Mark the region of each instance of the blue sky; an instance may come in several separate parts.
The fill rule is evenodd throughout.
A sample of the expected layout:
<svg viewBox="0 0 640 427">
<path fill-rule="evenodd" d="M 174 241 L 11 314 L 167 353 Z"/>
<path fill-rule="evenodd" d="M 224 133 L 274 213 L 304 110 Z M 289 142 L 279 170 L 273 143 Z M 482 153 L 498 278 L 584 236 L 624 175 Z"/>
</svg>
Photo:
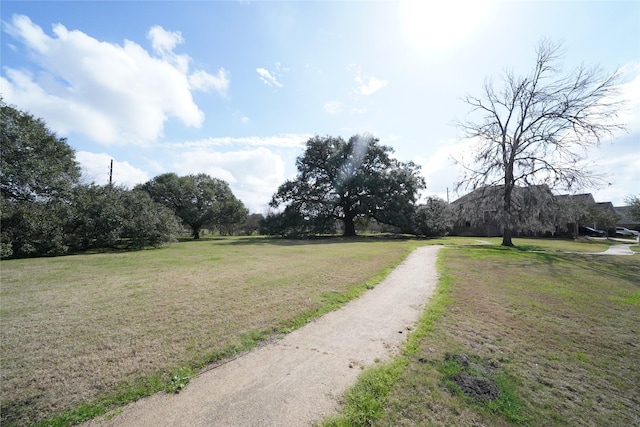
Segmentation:
<svg viewBox="0 0 640 427">
<path fill-rule="evenodd" d="M 455 199 L 453 188 L 461 173 L 450 159 L 468 152 L 470 142 L 462 140 L 453 122 L 466 117 L 470 109 L 460 100 L 465 94 L 479 95 L 486 77 L 498 82 L 505 69 L 526 73 L 533 64 L 535 44 L 543 37 L 564 43 L 564 66 L 567 71 L 580 64 L 599 64 L 607 71 L 622 70 L 621 92 L 629 106 L 622 116 L 630 132 L 618 134 L 589 154 L 591 164 L 608 174 L 606 187 L 582 189 L 595 195 L 596 200 L 622 205 L 625 197 L 640 192 L 640 2 L 516 1 L 474 1 L 449 2 L 336 2 L 100 1 L 2 1 L 1 59 L 0 90 L 5 101 L 42 118 L 75 149 L 87 180 L 106 184 L 110 159 L 114 159 L 113 182 L 131 186 L 168 171 L 183 175 L 203 172 L 228 181 L 235 194 L 254 212 L 265 213 L 269 199 L 280 184 L 296 175 L 295 158 L 303 152 L 306 140 L 315 135 L 349 136 L 367 131 L 394 149 L 397 159 L 419 163 L 428 185 L 424 195 Z"/>
</svg>

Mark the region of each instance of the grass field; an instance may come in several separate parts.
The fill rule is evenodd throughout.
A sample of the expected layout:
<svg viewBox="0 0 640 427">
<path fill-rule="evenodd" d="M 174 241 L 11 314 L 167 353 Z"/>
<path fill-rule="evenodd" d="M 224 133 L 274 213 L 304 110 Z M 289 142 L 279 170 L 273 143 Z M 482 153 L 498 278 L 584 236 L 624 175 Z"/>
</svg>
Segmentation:
<svg viewBox="0 0 640 427">
<path fill-rule="evenodd" d="M 437 291 L 405 353 L 390 365 L 373 368 L 346 396 L 346 406 L 341 415 L 326 421 L 325 426 L 373 425 L 378 426 L 496 426 L 519 425 L 544 426 L 640 426 L 640 260 L 637 256 L 617 257 L 552 253 L 558 242 L 549 242 L 550 253 L 527 253 L 495 246 L 457 248 L 441 250 L 440 267 L 441 278 Z M 521 246 L 546 246 L 544 241 L 521 242 Z"/>
<path fill-rule="evenodd" d="M 1 380 L 2 425 L 24 425 L 47 419 L 47 425 L 67 425 L 100 414 L 115 406 L 161 390 L 178 390 L 201 368 L 244 351 L 260 341 L 287 332 L 359 295 L 386 275 L 415 247 L 423 244 L 478 245 L 477 239 L 449 238 L 429 241 L 369 238 L 296 241 L 255 238 L 225 238 L 183 242 L 159 250 L 2 261 L 0 298 Z M 537 278 L 541 271 L 529 267 L 533 260 L 545 267 L 564 270 L 569 259 L 484 247 L 475 251 L 467 248 L 447 253 L 443 267 L 465 275 L 474 273 L 471 290 L 498 283 L 494 266 L 505 260 L 520 260 L 518 282 Z M 614 290 L 640 281 L 636 266 L 621 259 L 619 266 L 597 265 L 594 280 Z M 608 244 L 515 239 L 516 245 L 531 250 L 599 252 L 608 248 Z M 638 320 L 637 294 L 626 295 L 621 289 L 613 301 L 619 312 L 599 314 L 605 318 Z M 516 309 L 517 294 L 509 301 L 498 287 L 489 307 L 498 312 Z M 471 327 L 444 323 L 439 326 L 442 345 L 455 343 L 461 328 Z M 577 270 L 594 273 L 592 267 L 576 268 L 576 278 L 589 279 Z M 448 348 L 427 347 L 427 354 L 439 355 Z M 531 317 L 538 303 L 523 299 Z M 509 333 L 501 332 L 503 341 L 492 344 L 494 349 L 509 341 Z M 456 301 L 466 295 L 465 286 L 459 285 L 450 292 L 461 292 Z M 432 367 L 430 363 L 417 362 L 409 367 Z M 627 350 L 638 361 L 637 346 Z M 405 413 L 405 409 L 392 409 L 390 413 Z M 591 353 L 579 350 L 587 361 Z M 467 279 L 456 278 L 456 283 L 467 283 Z M 624 374 L 638 375 L 637 368 Z M 622 378 L 619 387 L 629 387 Z M 554 289 L 552 276 L 547 287 Z M 415 355 L 416 359 L 437 360 Z M 486 319 L 477 319 L 482 328 Z M 575 257 L 576 266 L 583 257 Z M 615 273 L 616 268 L 629 273 Z M 567 278 L 575 274 L 569 269 Z M 484 277 L 492 279 L 484 285 Z"/>
<path fill-rule="evenodd" d="M 365 238 L 345 241 L 341 239 L 306 241 L 291 241 L 250 238 L 227 238 L 182 242 L 160 250 L 2 261 L 1 316 L 2 425 L 31 423 L 69 410 L 54 422 L 63 425 L 92 416 L 113 405 L 164 389 L 180 388 L 202 366 L 247 350 L 258 341 L 292 329 L 366 291 L 365 280 L 371 285 L 378 281 L 421 242 L 416 241 Z"/>
</svg>

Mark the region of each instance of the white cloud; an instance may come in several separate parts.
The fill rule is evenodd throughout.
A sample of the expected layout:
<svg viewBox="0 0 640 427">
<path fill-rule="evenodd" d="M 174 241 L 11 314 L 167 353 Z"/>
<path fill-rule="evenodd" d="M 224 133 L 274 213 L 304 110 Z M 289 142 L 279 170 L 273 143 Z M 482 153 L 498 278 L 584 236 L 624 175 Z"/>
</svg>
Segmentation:
<svg viewBox="0 0 640 427">
<path fill-rule="evenodd" d="M 374 77 L 370 77 L 367 83 L 362 85 L 358 86 L 358 92 L 362 95 L 366 95 L 364 96 L 370 95 L 387 85 L 387 81 L 381 80 Z"/>
<path fill-rule="evenodd" d="M 283 87 L 283 84 L 278 81 L 276 76 L 269 71 L 263 68 L 257 68 L 256 70 L 259 76 L 259 79 L 269 86 Z"/>
<path fill-rule="evenodd" d="M 229 84 L 228 72 L 223 68 L 218 70 L 217 75 L 212 75 L 201 70 L 195 72 L 189 76 L 189 83 L 191 88 L 195 90 L 206 91 L 213 89 L 222 95 L 226 94 Z"/>
<path fill-rule="evenodd" d="M 239 198 L 251 212 L 264 213 L 271 198 L 277 189 L 285 180 L 285 163 L 279 155 L 264 147 L 247 150 L 228 152 L 217 152 L 203 147 L 198 149 L 183 151 L 179 154 L 179 159 L 173 166 L 173 170 L 180 170 L 181 174 L 204 173 L 228 182 L 235 196 Z"/>
<path fill-rule="evenodd" d="M 177 45 L 185 42 L 180 31 L 171 32 L 165 30 L 160 26 L 155 25 L 151 28 L 147 34 L 147 37 L 151 42 L 153 50 L 158 54 L 162 55 L 171 54 Z"/>
<path fill-rule="evenodd" d="M 68 29 L 60 24 L 53 25 L 53 36 L 49 36 L 26 16 L 14 15 L 11 22 L 4 22 L 4 31 L 25 46 L 38 69 L 34 73 L 5 67 L 6 78 L 2 78 L 3 96 L 6 102 L 15 104 L 46 120 L 52 129 L 64 135 L 74 132 L 81 133 L 102 144 L 146 144 L 162 137 L 165 121 L 172 115 L 188 127 L 200 127 L 204 120 L 204 114 L 194 102 L 191 90 L 215 90 L 223 95 L 229 84 L 227 73 L 222 67 L 215 76 L 198 69 L 188 75 L 190 57 L 174 53 L 173 49 L 184 41 L 180 32 L 169 32 L 158 26 L 153 26 L 147 35 L 155 56 L 136 43 L 126 40 L 120 45 L 100 41 L 82 32 Z"/>
<path fill-rule="evenodd" d="M 611 201 L 616 206 L 624 205 L 624 200 L 627 196 L 640 194 L 640 158 L 640 129 L 636 128 L 637 130 L 620 136 L 610 143 L 603 143 L 597 148 L 589 152 L 587 162 L 589 168 L 603 174 L 604 183 L 599 188 L 587 189 L 587 191 L 592 191 L 595 199 L 599 202 Z"/>
<path fill-rule="evenodd" d="M 48 42 L 49 38 L 42 30 L 39 26 L 35 26 L 27 16 L 21 15 L 14 15 L 13 17 L 12 24 L 3 23 L 4 31 L 15 38 L 19 38 L 23 40 L 35 50 L 38 52 L 43 53 L 47 51 L 49 44 Z"/>
<path fill-rule="evenodd" d="M 361 67 L 355 64 L 350 64 L 347 66 L 347 70 L 355 74 L 354 80 L 358 85 L 356 89 L 356 93 L 360 95 L 367 96 L 372 94 L 376 92 L 387 85 L 389 83 L 387 81 L 378 79 L 378 78 L 371 76 L 363 76 L 362 72 Z"/>
<path fill-rule="evenodd" d="M 112 181 L 114 185 L 122 185 L 128 188 L 132 188 L 137 184 L 147 182 L 149 179 L 148 175 L 143 171 L 126 162 L 117 161 L 113 157 L 106 153 L 93 153 L 84 151 L 76 152 L 76 160 L 81 164 L 84 180 L 101 185 L 109 184 L 110 163 L 113 158 Z"/>
<path fill-rule="evenodd" d="M 455 191 L 455 185 L 462 177 L 462 168 L 456 165 L 453 159 L 463 160 L 464 154 L 470 152 L 472 144 L 472 140 L 459 140 L 451 139 L 440 144 L 438 149 L 428 158 L 418 158 L 413 160 L 422 167 L 422 174 L 427 184 L 427 188 L 424 195 L 435 195 L 445 200 L 453 201 L 468 192 L 462 188 L 459 193 Z"/>
<path fill-rule="evenodd" d="M 626 108 L 620 118 L 622 122 L 626 124 L 630 132 L 640 134 L 640 62 L 636 62 L 625 65 L 621 70 L 621 76 L 627 81 L 619 87 L 620 93 L 619 99 L 626 102 Z"/>
<path fill-rule="evenodd" d="M 283 66 L 281 62 L 279 61 L 278 60 L 275 64 L 277 72 L 281 74 L 283 72 L 287 72 L 291 71 L 291 68 Z"/>
<path fill-rule="evenodd" d="M 304 147 L 306 141 L 312 137 L 312 134 L 282 134 L 278 135 L 263 137 L 252 136 L 246 137 L 215 137 L 194 141 L 189 141 L 167 145 L 172 148 L 201 148 L 225 146 L 235 145 L 256 146 L 266 146 L 286 148 L 299 148 Z"/>
<path fill-rule="evenodd" d="M 269 86 L 274 87 L 278 87 L 280 88 L 284 86 L 280 81 L 283 73 L 288 73 L 291 69 L 282 65 L 279 61 L 275 63 L 275 69 L 271 71 L 264 68 L 257 68 L 256 71 L 259 75 L 259 79 Z"/>
</svg>

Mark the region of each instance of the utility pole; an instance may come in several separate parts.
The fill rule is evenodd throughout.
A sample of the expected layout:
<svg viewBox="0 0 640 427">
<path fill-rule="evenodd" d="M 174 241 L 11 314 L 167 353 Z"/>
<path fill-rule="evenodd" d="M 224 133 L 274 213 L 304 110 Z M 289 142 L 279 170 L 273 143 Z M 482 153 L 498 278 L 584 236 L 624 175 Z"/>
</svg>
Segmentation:
<svg viewBox="0 0 640 427">
<path fill-rule="evenodd" d="M 113 159 L 111 159 L 109 173 L 109 183 L 110 187 L 112 185 L 112 181 L 113 165 Z"/>
</svg>

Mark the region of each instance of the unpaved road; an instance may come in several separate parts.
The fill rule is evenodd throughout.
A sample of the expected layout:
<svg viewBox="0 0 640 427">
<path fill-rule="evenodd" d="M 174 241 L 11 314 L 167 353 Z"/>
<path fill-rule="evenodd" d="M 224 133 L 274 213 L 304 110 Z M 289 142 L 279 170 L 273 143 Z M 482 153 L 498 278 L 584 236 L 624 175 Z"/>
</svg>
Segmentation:
<svg viewBox="0 0 640 427">
<path fill-rule="evenodd" d="M 363 367 L 374 364 L 376 359 L 385 360 L 395 353 L 404 340 L 409 328 L 416 323 L 437 282 L 435 263 L 439 247 L 425 246 L 415 250 L 382 282 L 359 298 L 286 336 L 282 339 L 257 349 L 197 377 L 179 394 L 158 394 L 128 405 L 116 416 L 99 418 L 85 424 L 91 426 L 306 426 L 319 421 L 336 410 L 340 398 L 347 388 L 353 384 Z"/>
</svg>

